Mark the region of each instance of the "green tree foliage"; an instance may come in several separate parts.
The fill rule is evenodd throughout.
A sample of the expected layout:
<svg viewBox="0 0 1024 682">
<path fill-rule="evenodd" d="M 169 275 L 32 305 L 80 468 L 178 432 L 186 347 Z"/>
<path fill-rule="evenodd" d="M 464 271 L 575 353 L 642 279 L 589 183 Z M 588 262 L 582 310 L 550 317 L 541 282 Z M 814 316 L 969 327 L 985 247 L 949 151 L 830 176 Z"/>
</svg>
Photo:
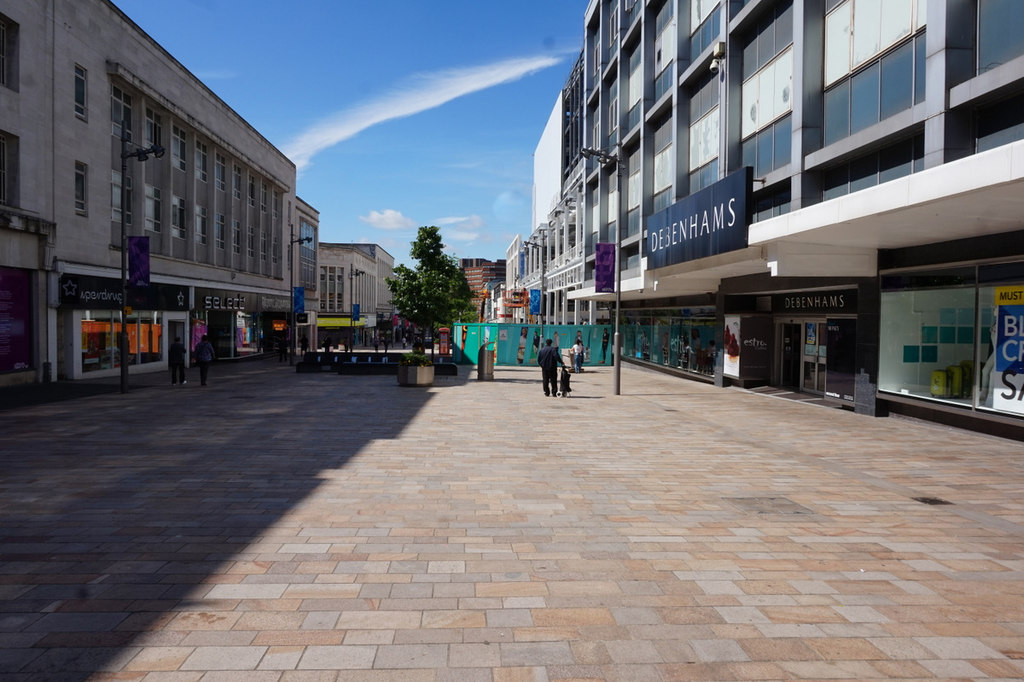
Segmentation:
<svg viewBox="0 0 1024 682">
<path fill-rule="evenodd" d="M 465 319 L 476 320 L 471 289 L 454 256 L 445 253 L 439 228 L 435 226 L 424 226 L 419 228 L 416 240 L 412 242 L 411 256 L 417 263 L 414 269 L 401 264 L 394 268 L 394 277 L 386 280 L 395 307 L 408 320 L 432 333 L 440 326 L 450 326 L 455 322 Z"/>
</svg>

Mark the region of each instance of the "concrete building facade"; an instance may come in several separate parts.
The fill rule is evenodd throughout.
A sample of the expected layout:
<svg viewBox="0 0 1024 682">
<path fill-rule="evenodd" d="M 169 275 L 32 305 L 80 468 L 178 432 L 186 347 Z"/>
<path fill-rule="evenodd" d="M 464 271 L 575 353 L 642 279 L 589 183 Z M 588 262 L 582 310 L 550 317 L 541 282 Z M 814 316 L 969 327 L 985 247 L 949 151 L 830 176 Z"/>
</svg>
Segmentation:
<svg viewBox="0 0 1024 682">
<path fill-rule="evenodd" d="M 325 339 L 330 339 L 332 347 L 344 343 L 346 348 L 371 345 L 374 336 L 388 335 L 392 333 L 395 312 L 386 280 L 393 276 L 394 257 L 378 245 L 357 243 L 321 243 L 318 250 L 319 270 L 319 308 L 316 321 L 318 346 L 323 348 Z M 359 319 L 354 319 L 353 312 L 354 306 L 359 306 Z"/>
<path fill-rule="evenodd" d="M 598 285 L 606 278 L 599 255 L 617 251 L 623 359 L 718 385 L 762 385 L 815 395 L 866 415 L 903 413 L 1019 435 L 1024 417 L 1024 380 L 1015 302 L 1024 288 L 1024 13 L 1015 1 L 993 0 L 592 0 L 584 15 L 583 92 L 578 112 L 561 111 L 561 120 L 582 119 L 583 148 L 562 144 L 560 193 L 537 214 L 574 204 L 584 243 L 583 284 L 568 297 L 613 307 L 615 291 Z M 542 267 L 551 271 L 558 260 L 549 252 Z"/>
<path fill-rule="evenodd" d="M 166 369 L 168 344 L 178 336 L 191 348 L 202 334 L 208 334 L 222 359 L 260 353 L 268 339 L 288 333 L 289 296 L 285 246 L 296 208 L 295 165 L 108 0 L 29 0 L 0 7 L 0 72 L 0 274 L 11 330 L 0 344 L 9 350 L 0 367 L 0 384 L 117 374 L 123 359 L 133 372 Z M 127 358 L 122 359 L 121 330 L 127 331 Z M 130 245 L 131 260 L 122 256 Z"/>
</svg>

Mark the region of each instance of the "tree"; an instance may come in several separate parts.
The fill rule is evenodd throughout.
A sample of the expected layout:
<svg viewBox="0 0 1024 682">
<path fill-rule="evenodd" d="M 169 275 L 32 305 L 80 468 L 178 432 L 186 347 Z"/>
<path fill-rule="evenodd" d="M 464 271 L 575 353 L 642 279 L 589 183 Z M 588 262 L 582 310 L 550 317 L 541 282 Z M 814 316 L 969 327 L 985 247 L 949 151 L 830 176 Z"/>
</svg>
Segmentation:
<svg viewBox="0 0 1024 682">
<path fill-rule="evenodd" d="M 449 325 L 464 318 L 473 319 L 475 314 L 470 287 L 454 256 L 445 253 L 439 227 L 433 226 L 424 226 L 419 228 L 416 241 L 411 242 L 411 258 L 418 262 L 413 270 L 402 264 L 394 268 L 394 277 L 386 280 L 395 307 L 406 319 L 434 334 L 439 326 Z"/>
</svg>

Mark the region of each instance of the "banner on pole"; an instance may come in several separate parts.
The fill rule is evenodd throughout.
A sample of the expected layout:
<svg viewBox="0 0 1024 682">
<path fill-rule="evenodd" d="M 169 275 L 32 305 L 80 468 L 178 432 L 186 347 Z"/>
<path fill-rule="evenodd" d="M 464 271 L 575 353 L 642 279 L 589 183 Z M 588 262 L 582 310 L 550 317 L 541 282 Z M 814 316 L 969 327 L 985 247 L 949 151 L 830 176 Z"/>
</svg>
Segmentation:
<svg viewBox="0 0 1024 682">
<path fill-rule="evenodd" d="M 595 268 L 594 272 L 595 284 L 595 291 L 598 293 L 613 293 L 615 290 L 615 253 L 616 247 L 614 243 L 595 243 Z"/>
<path fill-rule="evenodd" d="M 129 267 L 127 281 L 127 287 L 147 287 L 150 283 L 150 259 L 149 236 L 129 236 L 127 239 Z"/>
</svg>

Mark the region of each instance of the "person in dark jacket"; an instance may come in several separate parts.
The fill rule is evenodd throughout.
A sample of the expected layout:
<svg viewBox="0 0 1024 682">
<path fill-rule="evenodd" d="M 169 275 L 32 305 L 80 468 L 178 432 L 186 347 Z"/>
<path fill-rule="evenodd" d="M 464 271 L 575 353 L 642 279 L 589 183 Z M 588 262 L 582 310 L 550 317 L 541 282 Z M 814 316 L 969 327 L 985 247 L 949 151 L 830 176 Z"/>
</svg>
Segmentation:
<svg viewBox="0 0 1024 682">
<path fill-rule="evenodd" d="M 559 351 L 552 346 L 552 339 L 548 338 L 545 342 L 545 346 L 540 351 L 538 355 L 537 361 L 542 370 L 542 377 L 544 392 L 545 396 L 557 396 L 557 370 L 559 366 L 565 367 Z"/>
<path fill-rule="evenodd" d="M 201 386 L 206 386 L 207 382 L 209 365 L 214 361 L 216 357 L 214 349 L 212 345 L 209 341 L 208 335 L 204 334 L 194 350 L 194 355 L 200 369 Z"/>
<path fill-rule="evenodd" d="M 169 348 L 168 358 L 171 375 L 171 385 L 175 385 L 179 383 L 183 385 L 186 383 L 185 374 L 185 363 L 186 349 L 180 337 L 176 337 Z"/>
</svg>

